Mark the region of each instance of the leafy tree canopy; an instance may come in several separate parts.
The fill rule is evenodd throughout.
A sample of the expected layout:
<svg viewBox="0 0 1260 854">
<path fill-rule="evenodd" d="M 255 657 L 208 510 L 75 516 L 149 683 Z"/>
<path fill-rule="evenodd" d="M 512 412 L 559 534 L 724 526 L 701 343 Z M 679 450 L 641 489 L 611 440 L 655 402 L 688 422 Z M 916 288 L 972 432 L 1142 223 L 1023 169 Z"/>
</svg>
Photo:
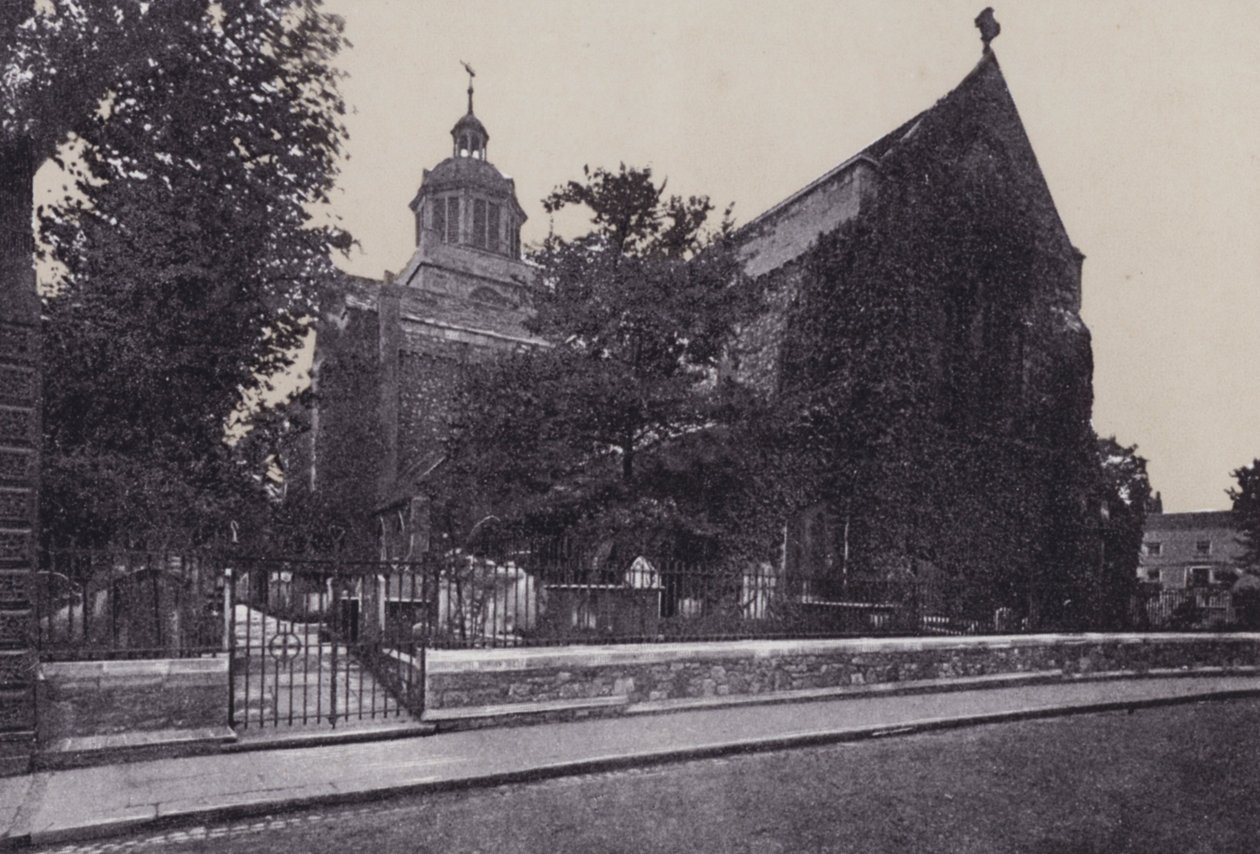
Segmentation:
<svg viewBox="0 0 1260 854">
<path fill-rule="evenodd" d="M 1231 500 L 1235 526 L 1238 531 L 1243 550 L 1239 563 L 1243 570 L 1252 574 L 1260 575 L 1260 459 L 1256 459 L 1249 465 L 1240 467 L 1231 473 L 1238 485 L 1228 490 Z"/>
<path fill-rule="evenodd" d="M 258 471 L 243 464 L 224 440 L 231 415 L 290 365 L 310 315 L 318 285 L 332 274 L 329 249 L 346 245 L 346 235 L 312 217 L 327 200 L 345 133 L 340 121 L 344 109 L 331 61 L 343 44 L 340 20 L 322 12 L 314 0 L 221 0 L 210 4 L 171 4 L 183 13 L 165 20 L 162 37 L 128 73 L 113 79 L 98 109 L 75 119 L 77 156 L 70 165 L 77 193 L 40 214 L 47 252 L 67 269 L 62 285 L 45 303 L 45 529 L 51 539 L 197 542 L 227 529 L 226 520 L 262 499 Z M 125 18 L 150 4 L 92 3 L 90 13 L 64 1 L 56 7 L 69 21 L 95 20 L 100 5 Z"/>
<path fill-rule="evenodd" d="M 1094 600 L 1097 608 L 1096 623 L 1104 627 L 1120 627 L 1127 624 L 1130 598 L 1135 588 L 1141 546 L 1151 488 L 1144 458 L 1136 453 L 1138 447 L 1121 445 L 1114 437 L 1098 439 L 1096 443 L 1100 478 L 1100 498 L 1104 516 L 1102 528 L 1104 565 L 1099 587 Z"/>
<path fill-rule="evenodd" d="M 667 196 L 648 169 L 623 166 L 616 170 L 584 169 L 583 180 L 562 185 L 543 201 L 548 212 L 579 205 L 589 212 L 591 229 L 571 240 L 552 234 L 536 255 L 542 286 L 531 328 L 551 345 L 524 351 L 469 372 L 461 392 L 462 430 L 451 475 L 493 485 L 497 506 L 513 506 L 521 516 L 565 527 L 578 523 L 659 531 L 679 526 L 695 534 L 715 524 L 712 509 L 724 503 L 685 471 L 696 452 L 737 421 L 751 399 L 720 371 L 722 359 L 738 328 L 759 306 L 758 294 L 742 274 L 732 246 L 729 209 L 715 228 L 709 225 L 714 208 L 706 197 Z"/>
<path fill-rule="evenodd" d="M 191 26 L 215 9 L 221 15 L 233 4 L 194 0 L 7 0 L 0 7 L 0 140 L 7 143 L 21 140 L 34 158 L 37 166 L 52 155 L 68 134 L 86 127 L 111 88 L 120 81 L 138 74 L 176 52 Z"/>
</svg>

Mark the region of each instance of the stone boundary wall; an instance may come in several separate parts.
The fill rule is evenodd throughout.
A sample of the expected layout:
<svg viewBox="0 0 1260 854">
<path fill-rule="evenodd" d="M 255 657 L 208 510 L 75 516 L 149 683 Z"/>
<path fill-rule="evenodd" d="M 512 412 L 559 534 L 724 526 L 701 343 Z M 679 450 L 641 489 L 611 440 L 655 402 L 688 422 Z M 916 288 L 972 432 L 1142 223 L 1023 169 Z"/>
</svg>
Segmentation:
<svg viewBox="0 0 1260 854">
<path fill-rule="evenodd" d="M 751 641 L 483 650 L 431 650 L 426 661 L 426 719 L 448 729 L 489 724 L 519 717 L 553 719 L 597 714 L 606 715 L 778 700 L 804 699 L 892 690 L 940 690 L 1019 681 L 1177 673 L 1260 672 L 1260 633 L 1240 634 L 1092 634 L 974 637 Z"/>
<path fill-rule="evenodd" d="M 226 658 L 133 660 L 42 663 L 38 679 L 39 700 L 38 733 L 40 745 L 45 748 L 66 739 L 179 730 L 201 730 L 226 727 L 228 708 L 228 662 Z"/>
</svg>

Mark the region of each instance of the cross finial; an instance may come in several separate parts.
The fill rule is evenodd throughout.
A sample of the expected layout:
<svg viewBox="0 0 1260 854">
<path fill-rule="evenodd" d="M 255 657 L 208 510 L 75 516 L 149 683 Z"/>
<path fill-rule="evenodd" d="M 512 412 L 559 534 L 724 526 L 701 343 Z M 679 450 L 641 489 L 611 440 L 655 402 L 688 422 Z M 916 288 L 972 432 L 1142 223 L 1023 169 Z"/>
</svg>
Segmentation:
<svg viewBox="0 0 1260 854">
<path fill-rule="evenodd" d="M 473 114 L 473 79 L 475 76 L 475 72 L 471 66 L 466 62 L 461 60 L 461 63 L 469 76 L 468 97 L 468 113 Z"/>
<path fill-rule="evenodd" d="M 983 50 L 986 54 L 991 51 L 990 42 L 1000 34 L 1001 27 L 994 15 L 993 7 L 987 7 L 975 18 L 975 26 L 980 30 L 983 46 Z"/>
</svg>

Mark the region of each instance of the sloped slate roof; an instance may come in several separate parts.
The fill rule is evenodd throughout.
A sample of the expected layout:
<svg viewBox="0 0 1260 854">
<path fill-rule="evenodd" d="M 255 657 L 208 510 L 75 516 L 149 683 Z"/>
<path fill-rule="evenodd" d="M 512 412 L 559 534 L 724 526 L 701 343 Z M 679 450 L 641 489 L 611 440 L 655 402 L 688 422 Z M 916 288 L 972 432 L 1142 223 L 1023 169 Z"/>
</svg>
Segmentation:
<svg viewBox="0 0 1260 854">
<path fill-rule="evenodd" d="M 402 314 L 406 316 L 449 326 L 476 331 L 484 331 L 517 339 L 538 340 L 523 324 L 528 314 L 526 309 L 509 305 L 497 304 L 489 299 L 478 299 L 409 288 L 403 291 Z"/>
<path fill-rule="evenodd" d="M 760 214 L 741 227 L 738 232 L 750 231 L 785 208 L 789 207 L 838 174 L 863 162 L 879 165 L 889 157 L 894 157 L 914 145 L 906 145 L 918 136 L 920 128 L 932 124 L 939 126 L 957 121 L 957 106 L 966 99 L 972 99 L 972 104 L 982 104 L 993 109 L 1009 120 L 1010 128 L 1016 131 L 1040 186 L 1047 206 L 1054 211 L 1062 239 L 1069 242 L 1065 228 L 1054 207 L 1048 186 L 1041 172 L 994 52 L 986 53 L 960 83 L 932 105 L 873 142 L 806 186 Z M 954 156 L 958 153 L 935 151 L 929 148 L 935 156 Z M 922 156 L 924 151 L 916 151 L 914 156 Z"/>
<path fill-rule="evenodd" d="M 1071 241 L 995 53 L 988 52 L 957 86 L 920 115 L 919 120 L 883 155 L 883 164 L 900 166 L 886 171 L 898 173 L 904 187 L 918 186 L 927 181 L 934 165 L 945 164 L 950 168 L 966 168 L 967 147 L 976 142 L 1003 148 L 1016 169 L 1025 213 L 1038 218 L 1043 225 L 1037 231 L 1037 246 L 1080 259 L 1084 257 Z"/>
<path fill-rule="evenodd" d="M 1200 512 L 1147 514 L 1145 528 L 1146 532 L 1165 531 L 1178 531 L 1233 528 L 1233 517 L 1231 511 L 1202 511 Z"/>
</svg>

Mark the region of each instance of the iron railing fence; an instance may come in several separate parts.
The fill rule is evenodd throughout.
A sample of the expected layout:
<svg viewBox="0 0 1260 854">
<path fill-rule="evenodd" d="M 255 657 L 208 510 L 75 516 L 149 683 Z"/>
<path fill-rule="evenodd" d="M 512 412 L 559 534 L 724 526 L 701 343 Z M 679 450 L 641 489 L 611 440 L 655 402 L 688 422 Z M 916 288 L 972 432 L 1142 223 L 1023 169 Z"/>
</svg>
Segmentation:
<svg viewBox="0 0 1260 854">
<path fill-rule="evenodd" d="M 1224 586 L 1209 586 L 1178 588 L 1164 588 L 1155 584 L 1143 584 L 1133 598 L 1131 621 L 1134 629 L 1155 631 L 1187 631 L 1260 630 L 1260 590 L 1246 589 L 1234 590 Z"/>
<path fill-rule="evenodd" d="M 107 658 L 190 657 L 224 650 L 222 576 L 217 560 L 198 552 L 103 550 L 66 550 L 42 551 L 33 589 L 37 647 L 43 660 L 84 660 Z"/>
<path fill-rule="evenodd" d="M 424 619 L 414 627 L 432 648 L 499 647 L 716 640 L 869 636 L 938 636 L 1058 631 L 1217 631 L 1260 628 L 1260 595 L 1220 588 L 1155 591 L 1135 585 L 1131 593 L 1101 592 L 1084 572 L 1077 580 L 1010 580 L 1005 586 L 983 589 L 941 577 L 932 580 L 871 578 L 825 570 L 747 563 L 734 565 L 576 548 L 570 540 L 535 543 L 483 543 L 474 553 L 457 550 L 425 555 Z"/>
<path fill-rule="evenodd" d="M 321 557 L 269 558 L 219 553 L 59 551 L 44 554 L 35 597 L 39 651 L 45 660 L 195 656 L 252 648 L 251 625 L 300 625 L 325 647 L 334 636 L 370 660 L 395 662 L 425 648 L 479 648 L 713 640 L 901 635 L 954 635 L 1090 629 L 1162 631 L 1260 629 L 1260 599 L 1218 588 L 1163 590 L 1143 585 L 1113 625 L 1094 622 L 1072 609 L 1062 588 L 1047 584 L 1014 585 L 1002 590 L 979 591 L 940 580 L 867 578 L 758 564 L 726 565 L 638 555 L 583 552 L 563 543 L 505 544 L 468 551 L 429 552 L 417 560 L 369 561 Z M 381 679 L 395 678 L 383 667 Z"/>
<path fill-rule="evenodd" d="M 476 554 L 459 551 L 427 555 L 424 620 L 415 627 L 433 648 L 530 646 L 716 640 L 901 635 L 950 635 L 1026 631 L 1039 626 L 1028 616 L 1056 613 L 1048 601 L 1057 594 L 1047 586 L 978 594 L 953 586 L 914 579 L 894 580 L 843 576 L 832 572 L 788 571 L 766 564 L 723 565 L 635 555 L 585 554 L 563 545 L 545 544 L 542 548 L 517 545 L 486 547 Z"/>
</svg>

